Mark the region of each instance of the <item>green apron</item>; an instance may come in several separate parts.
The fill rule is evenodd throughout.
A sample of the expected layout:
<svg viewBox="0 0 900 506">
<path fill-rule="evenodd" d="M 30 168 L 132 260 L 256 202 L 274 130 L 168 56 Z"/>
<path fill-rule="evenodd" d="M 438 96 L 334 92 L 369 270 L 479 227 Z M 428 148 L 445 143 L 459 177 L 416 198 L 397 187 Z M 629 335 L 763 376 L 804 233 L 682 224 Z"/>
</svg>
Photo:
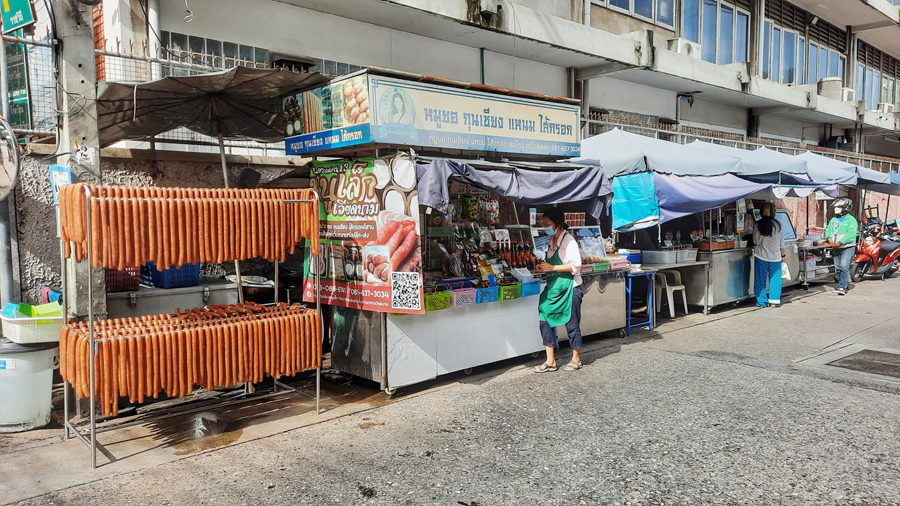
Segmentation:
<svg viewBox="0 0 900 506">
<path fill-rule="evenodd" d="M 539 317 L 541 321 L 546 321 L 551 327 L 555 327 L 568 324 L 571 316 L 574 286 L 574 274 L 570 272 L 551 271 L 546 273 L 547 285 L 540 296 L 539 311 Z M 559 256 L 559 247 L 553 255 L 547 262 L 553 266 L 563 264 Z M 559 244 L 561 248 L 562 239 Z"/>
</svg>

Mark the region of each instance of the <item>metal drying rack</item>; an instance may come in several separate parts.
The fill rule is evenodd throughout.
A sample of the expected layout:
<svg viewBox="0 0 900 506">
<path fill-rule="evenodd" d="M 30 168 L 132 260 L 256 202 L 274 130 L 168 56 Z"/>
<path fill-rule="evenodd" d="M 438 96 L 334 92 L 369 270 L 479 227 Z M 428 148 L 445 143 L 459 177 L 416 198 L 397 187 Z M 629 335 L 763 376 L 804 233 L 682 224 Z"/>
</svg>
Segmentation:
<svg viewBox="0 0 900 506">
<path fill-rule="evenodd" d="M 152 415 L 133 421 L 106 427 L 97 428 L 97 414 L 95 378 L 96 355 L 100 352 L 95 339 L 93 296 L 93 268 L 90 264 L 93 245 L 90 230 L 91 222 L 90 187 L 84 186 L 86 205 L 86 222 L 88 229 L 86 236 L 87 251 L 84 259 L 89 263 L 88 301 L 89 359 L 90 410 L 89 429 L 83 432 L 72 424 L 69 416 L 70 392 L 72 388 L 68 382 L 64 382 L 64 441 L 70 439 L 70 431 L 91 450 L 91 469 L 97 468 L 96 452 L 99 447 L 111 462 L 116 460 L 97 439 L 96 434 L 101 433 L 201 411 L 208 409 L 207 405 L 179 410 L 159 415 Z M 69 322 L 67 259 L 65 255 L 65 246 L 61 237 L 60 242 L 61 270 L 63 297 L 62 297 L 64 325 Z M 319 251 L 313 252 L 311 247 L 309 252 L 316 257 L 316 308 L 321 322 L 321 302 L 320 271 L 318 267 Z M 281 394 L 286 390 L 296 392 L 297 390 L 273 378 L 273 392 L 254 397 L 260 399 Z M 246 397 L 254 392 L 251 382 L 246 382 L 244 392 L 239 398 L 217 403 L 218 407 L 244 402 Z M 316 371 L 316 414 L 320 414 L 321 356 Z M 319 193 L 314 189 L 310 189 L 316 199 L 284 199 L 283 203 L 319 203 Z M 237 260 L 235 260 L 237 271 L 236 281 L 239 301 L 243 302 L 243 285 Z M 274 303 L 278 304 L 278 284 L 279 262 L 276 258 L 274 262 L 275 284 Z M 319 342 L 324 339 L 324 324 L 320 326 Z M 57 216 L 57 226 L 61 227 L 59 210 Z M 316 205 L 316 215 L 319 216 L 320 210 Z"/>
</svg>

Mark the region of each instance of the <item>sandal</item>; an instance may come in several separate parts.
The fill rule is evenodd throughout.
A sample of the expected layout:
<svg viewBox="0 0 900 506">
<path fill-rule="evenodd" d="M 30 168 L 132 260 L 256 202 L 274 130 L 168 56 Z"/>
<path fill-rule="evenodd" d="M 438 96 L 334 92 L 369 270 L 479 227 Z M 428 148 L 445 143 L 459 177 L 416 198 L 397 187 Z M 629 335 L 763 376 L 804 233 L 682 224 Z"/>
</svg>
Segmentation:
<svg viewBox="0 0 900 506">
<path fill-rule="evenodd" d="M 584 366 L 580 363 L 577 363 L 573 361 L 571 362 L 565 366 L 564 370 L 569 372 L 578 370 L 582 368 Z"/>
<path fill-rule="evenodd" d="M 554 365 L 555 366 L 551 366 L 545 362 L 539 366 L 535 367 L 534 371 L 535 373 L 539 373 L 554 372 L 558 370 L 558 366 Z"/>
</svg>

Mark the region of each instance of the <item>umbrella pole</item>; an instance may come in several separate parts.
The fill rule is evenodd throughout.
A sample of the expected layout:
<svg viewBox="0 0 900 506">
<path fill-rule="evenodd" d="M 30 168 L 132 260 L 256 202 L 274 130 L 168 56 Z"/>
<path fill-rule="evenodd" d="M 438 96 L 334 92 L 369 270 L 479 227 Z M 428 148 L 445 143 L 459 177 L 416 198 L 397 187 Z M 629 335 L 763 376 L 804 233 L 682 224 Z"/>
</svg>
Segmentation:
<svg viewBox="0 0 900 506">
<path fill-rule="evenodd" d="M 230 188 L 224 145 L 223 135 L 220 128 L 218 134 L 218 140 L 220 152 L 220 156 L 223 173 L 225 188 Z M 237 259 L 234 261 L 239 303 L 244 304 L 244 299 L 242 287 L 242 281 L 240 265 Z"/>
</svg>

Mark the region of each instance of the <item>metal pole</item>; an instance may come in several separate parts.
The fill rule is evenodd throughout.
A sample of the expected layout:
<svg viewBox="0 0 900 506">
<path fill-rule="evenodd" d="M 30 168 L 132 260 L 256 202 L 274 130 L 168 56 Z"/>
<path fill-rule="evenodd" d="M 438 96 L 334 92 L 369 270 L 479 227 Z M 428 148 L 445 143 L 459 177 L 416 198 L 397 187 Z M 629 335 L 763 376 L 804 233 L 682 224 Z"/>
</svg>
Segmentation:
<svg viewBox="0 0 900 506">
<path fill-rule="evenodd" d="M 91 461 L 92 469 L 96 469 L 96 451 L 97 447 L 96 436 L 95 373 L 96 362 L 95 357 L 97 351 L 96 347 L 94 327 L 93 278 L 93 270 L 90 264 L 90 260 L 93 246 L 92 243 L 90 229 L 86 234 L 88 270 L 88 309 L 89 337 L 90 405 L 91 449 Z M 91 224 L 91 211 L 90 200 L 91 192 L 89 187 L 85 186 L 86 214 L 86 223 Z"/>
<path fill-rule="evenodd" d="M 278 304 L 279 300 L 279 280 L 278 282 L 279 274 L 279 260 L 275 258 L 274 265 L 274 288 L 275 292 L 274 299 L 275 304 Z"/>
<path fill-rule="evenodd" d="M 220 152 L 220 158 L 223 172 L 224 184 L 226 189 L 230 188 L 224 145 L 224 139 L 220 126 L 218 129 L 218 140 Z M 239 303 L 243 304 L 244 300 L 242 284 L 241 268 L 240 270 L 239 260 L 235 259 L 234 261 L 236 277 L 236 281 L 238 289 L 238 295 Z"/>
<path fill-rule="evenodd" d="M 60 238 L 61 273 L 62 279 L 61 285 L 62 293 L 61 302 L 64 321 L 64 325 L 68 325 L 67 282 L 67 261 L 64 254 L 64 244 Z M 69 440 L 69 427 L 68 423 L 69 419 L 70 391 L 70 386 L 68 382 L 63 381 L 64 397 L 64 441 Z M 57 205 L 56 209 L 57 213 L 57 224 L 59 228 L 59 209 Z"/>
<path fill-rule="evenodd" d="M 0 202 L 0 301 L 4 304 L 13 302 L 13 272 L 12 265 L 9 204 L 8 197 Z M 5 41 L 0 40 L 0 111 L 5 119 L 9 120 L 8 80 L 5 47 Z"/>
</svg>

